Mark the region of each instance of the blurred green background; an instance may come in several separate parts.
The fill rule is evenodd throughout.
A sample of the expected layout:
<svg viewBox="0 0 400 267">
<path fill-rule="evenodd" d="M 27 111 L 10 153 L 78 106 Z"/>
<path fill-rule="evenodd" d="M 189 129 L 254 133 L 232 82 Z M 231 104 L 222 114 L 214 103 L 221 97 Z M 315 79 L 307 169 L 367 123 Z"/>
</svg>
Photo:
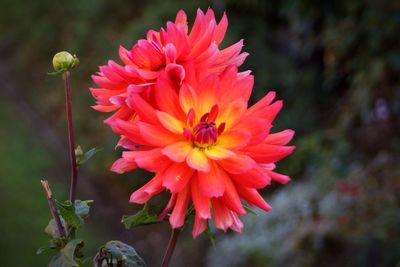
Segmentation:
<svg viewBox="0 0 400 267">
<path fill-rule="evenodd" d="M 245 49 L 250 55 L 241 69 L 251 69 L 256 77 L 252 101 L 258 100 L 270 89 L 276 90 L 280 99 L 284 99 L 284 108 L 275 123 L 275 131 L 287 128 L 297 130 L 293 144 L 298 146 L 294 154 L 277 165 L 280 171 L 290 175 L 293 181 L 287 186 L 272 186 L 262 192 L 275 209 L 269 213 L 246 217 L 243 235 L 216 232 L 217 246 L 213 249 L 204 236 L 193 241 L 188 230 L 184 231 L 172 260 L 172 266 L 305 266 L 357 266 L 400 267 L 400 1 L 333 1 L 293 0 L 271 1 L 254 0 L 240 1 L 171 1 L 41 0 L 30 1 L 0 0 L 0 187 L 1 193 L 0 246 L 2 266 L 45 266 L 51 254 L 35 255 L 36 249 L 46 244 L 47 238 L 43 231 L 50 217 L 46 201 L 39 182 L 43 178 L 48 179 L 57 198 L 62 199 L 67 196 L 69 175 L 66 139 L 63 84 L 59 77 L 49 76 L 52 56 L 62 49 L 78 55 L 82 64 L 72 73 L 73 109 L 77 143 L 84 148 L 103 147 L 103 151 L 80 170 L 79 198 L 94 200 L 91 217 L 85 226 L 86 256 L 93 256 L 97 248 L 109 240 L 118 239 L 133 245 L 150 266 L 159 266 L 169 237 L 169 229 L 167 224 L 142 227 L 129 231 L 124 230 L 120 222 L 121 215 L 133 213 L 141 208 L 127 203 L 130 193 L 145 181 L 146 172 L 138 171 L 124 175 L 113 174 L 108 169 L 121 152 L 113 149 L 118 138 L 101 121 L 106 117 L 89 108 L 94 102 L 87 89 L 93 85 L 90 76 L 109 59 L 118 60 L 118 46 L 130 47 L 150 29 L 158 29 L 174 18 L 178 9 L 185 9 L 192 24 L 197 8 L 213 7 L 219 19 L 226 9 L 229 21 L 229 29 L 223 45 L 228 45 L 244 37 Z M 153 206 L 164 199 L 157 198 Z"/>
</svg>

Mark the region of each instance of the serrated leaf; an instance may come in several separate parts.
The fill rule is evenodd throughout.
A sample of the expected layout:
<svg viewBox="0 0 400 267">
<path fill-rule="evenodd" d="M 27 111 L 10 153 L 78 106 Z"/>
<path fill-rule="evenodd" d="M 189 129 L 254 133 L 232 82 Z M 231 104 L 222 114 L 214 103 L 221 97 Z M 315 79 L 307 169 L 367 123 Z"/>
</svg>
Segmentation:
<svg viewBox="0 0 400 267">
<path fill-rule="evenodd" d="M 249 206 L 244 204 L 243 206 L 247 213 L 250 213 L 254 215 L 258 216 L 258 213 L 253 209 Z"/>
<path fill-rule="evenodd" d="M 78 146 L 75 150 L 76 157 L 76 161 L 78 165 L 82 165 L 83 164 L 93 157 L 94 155 L 102 150 L 101 148 L 93 148 L 88 151 L 83 153 L 83 152 L 80 146 Z"/>
<path fill-rule="evenodd" d="M 68 200 L 63 203 L 56 200 L 56 204 L 59 211 L 61 215 L 67 224 L 72 227 L 77 228 L 82 224 L 83 220 L 83 219 L 76 214 L 75 210 L 75 206 Z"/>
<path fill-rule="evenodd" d="M 104 247 L 108 253 L 112 256 L 112 258 L 122 262 L 122 266 L 127 267 L 146 267 L 146 265 L 144 261 L 137 253 L 133 247 L 124 243 L 120 241 L 108 241 Z"/>
<path fill-rule="evenodd" d="M 216 243 L 215 238 L 212 232 L 211 231 L 210 227 L 208 222 L 207 221 L 207 226 L 205 231 L 203 233 L 209 240 L 211 244 L 214 248 L 216 247 Z"/>
<path fill-rule="evenodd" d="M 142 210 L 133 215 L 125 215 L 123 216 L 121 221 L 125 226 L 126 230 L 136 226 L 160 223 L 160 222 L 162 222 L 157 219 L 157 215 L 153 214 L 149 214 L 147 204 L 145 204 Z"/>
<path fill-rule="evenodd" d="M 80 265 L 80 261 L 81 261 L 78 257 L 77 259 L 77 254 L 84 244 L 82 240 L 78 239 L 77 239 L 69 241 L 64 248 L 60 250 L 60 252 L 53 256 L 53 257 L 48 265 L 48 267 L 79 267 Z"/>
<path fill-rule="evenodd" d="M 90 206 L 87 204 L 92 202 L 94 201 L 85 200 L 87 201 L 75 200 L 75 211 L 76 215 L 80 217 L 81 219 L 85 219 L 89 216 L 90 212 Z"/>
</svg>

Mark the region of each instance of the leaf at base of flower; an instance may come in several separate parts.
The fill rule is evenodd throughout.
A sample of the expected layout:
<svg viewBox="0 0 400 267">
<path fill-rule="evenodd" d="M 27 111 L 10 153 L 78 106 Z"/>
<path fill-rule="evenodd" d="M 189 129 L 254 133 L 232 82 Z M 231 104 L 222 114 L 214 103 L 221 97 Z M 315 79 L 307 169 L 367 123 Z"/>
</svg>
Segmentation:
<svg viewBox="0 0 400 267">
<path fill-rule="evenodd" d="M 142 210 L 133 215 L 124 215 L 122 218 L 121 222 L 124 224 L 126 229 L 129 229 L 136 226 L 152 224 L 161 223 L 159 222 L 162 222 L 157 219 L 157 215 L 153 214 L 150 214 L 148 208 L 147 204 L 145 204 Z"/>
</svg>

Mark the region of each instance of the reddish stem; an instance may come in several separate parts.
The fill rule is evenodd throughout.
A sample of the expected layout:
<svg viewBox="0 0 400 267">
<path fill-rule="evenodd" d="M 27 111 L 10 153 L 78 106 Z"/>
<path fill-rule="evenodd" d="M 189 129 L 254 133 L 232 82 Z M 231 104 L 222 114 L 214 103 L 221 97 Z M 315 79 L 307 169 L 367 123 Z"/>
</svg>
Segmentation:
<svg viewBox="0 0 400 267">
<path fill-rule="evenodd" d="M 176 229 L 172 229 L 171 236 L 168 244 L 167 249 L 164 256 L 163 261 L 161 266 L 164 267 L 168 267 L 174 251 L 177 240 L 178 237 L 181 230 L 182 229 L 178 228 Z"/>
<path fill-rule="evenodd" d="M 65 230 L 63 226 L 59 215 L 57 209 L 54 199 L 52 196 L 52 192 L 50 188 L 49 184 L 47 180 L 41 180 L 41 183 L 46 195 L 51 214 L 56 224 L 57 228 L 58 231 L 61 238 L 65 238 L 66 234 L 65 235 Z"/>
<path fill-rule="evenodd" d="M 68 130 L 69 148 L 69 155 L 71 167 L 71 173 L 70 192 L 69 199 L 73 204 L 76 198 L 77 178 L 77 166 L 75 153 L 75 149 L 74 132 L 73 125 L 72 110 L 71 103 L 70 74 L 68 70 L 63 74 L 63 78 L 65 82 L 65 91 L 66 103 L 67 125 Z"/>
</svg>

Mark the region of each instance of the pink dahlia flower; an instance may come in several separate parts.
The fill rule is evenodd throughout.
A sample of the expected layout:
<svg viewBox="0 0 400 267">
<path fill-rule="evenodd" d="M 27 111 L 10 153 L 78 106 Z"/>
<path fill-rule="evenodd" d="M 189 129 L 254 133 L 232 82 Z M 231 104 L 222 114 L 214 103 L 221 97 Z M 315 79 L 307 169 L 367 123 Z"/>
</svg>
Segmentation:
<svg viewBox="0 0 400 267">
<path fill-rule="evenodd" d="M 183 83 L 178 90 L 164 86 L 163 102 L 159 102 L 156 108 L 139 93 L 131 93 L 127 100 L 128 104 L 138 115 L 136 121 L 115 120 L 115 130 L 137 147 L 133 151 L 124 151 L 122 157 L 114 163 L 112 170 L 121 173 L 140 167 L 155 173 L 154 177 L 146 184 L 131 195 L 130 202 L 142 204 L 147 202 L 153 196 L 167 189 L 172 195 L 161 217 L 171 212 L 169 220 L 172 227 L 177 228 L 183 226 L 189 202 L 192 202 L 195 210 L 195 219 L 192 233 L 195 238 L 206 229 L 207 220 L 213 219 L 215 227 L 225 231 L 229 228 L 240 233 L 243 227 L 239 216 L 246 214 L 241 201 L 269 212 L 271 208 L 257 191 L 275 181 L 286 184 L 290 177 L 274 172 L 275 162 L 291 154 L 295 146 L 285 146 L 293 137 L 294 132 L 290 130 L 270 134 L 272 122 L 282 107 L 282 101 L 273 102 L 276 93 L 270 92 L 254 105 L 248 108 L 247 104 L 253 87 L 253 77 L 248 72 L 238 73 L 236 65 L 230 65 L 222 74 L 208 73 Z"/>
<path fill-rule="evenodd" d="M 134 117 L 135 113 L 126 101 L 129 95 L 139 93 L 144 100 L 154 106 L 157 100 L 151 89 L 158 86 L 161 92 L 163 84 L 160 85 L 160 77 L 169 75 L 169 80 L 179 85 L 190 76 L 196 75 L 198 71 L 205 73 L 221 73 L 227 66 L 232 64 L 237 66 L 241 65 L 248 54 L 240 52 L 243 45 L 242 40 L 224 49 L 220 49 L 219 46 L 223 39 L 228 26 L 228 22 L 225 13 L 219 23 L 217 23 L 213 11 L 209 8 L 205 14 L 199 9 L 193 26 L 189 33 L 185 11 L 179 11 L 174 22 L 167 22 L 166 28 L 161 28 L 159 32 L 152 30 L 148 31 L 146 39 L 141 39 L 130 49 L 120 48 L 119 55 L 123 63 L 122 66 L 110 60 L 107 65 L 100 67 L 100 71 L 92 77 L 98 88 L 91 88 L 91 92 L 98 102 L 93 108 L 102 112 L 115 112 L 112 116 L 105 121 L 114 129 L 116 118 L 128 121 Z M 192 73 L 186 73 L 189 67 Z"/>
</svg>

